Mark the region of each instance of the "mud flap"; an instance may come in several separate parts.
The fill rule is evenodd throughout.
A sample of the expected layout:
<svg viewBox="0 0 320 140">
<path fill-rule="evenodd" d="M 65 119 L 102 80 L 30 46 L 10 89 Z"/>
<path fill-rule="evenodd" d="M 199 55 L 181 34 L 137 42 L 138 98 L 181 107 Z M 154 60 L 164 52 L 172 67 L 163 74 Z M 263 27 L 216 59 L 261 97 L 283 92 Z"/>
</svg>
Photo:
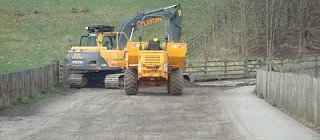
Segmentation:
<svg viewBox="0 0 320 140">
<path fill-rule="evenodd" d="M 193 83 L 195 80 L 193 76 L 189 73 L 183 73 L 183 79 L 189 81 L 191 83 Z"/>
</svg>

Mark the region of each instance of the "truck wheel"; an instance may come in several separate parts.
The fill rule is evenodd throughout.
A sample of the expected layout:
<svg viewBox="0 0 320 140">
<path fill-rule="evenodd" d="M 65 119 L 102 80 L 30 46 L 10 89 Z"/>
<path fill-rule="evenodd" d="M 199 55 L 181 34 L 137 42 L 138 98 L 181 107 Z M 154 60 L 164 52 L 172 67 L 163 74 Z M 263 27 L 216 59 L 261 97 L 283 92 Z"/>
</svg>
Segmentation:
<svg viewBox="0 0 320 140">
<path fill-rule="evenodd" d="M 133 69 L 127 69 L 125 72 L 124 81 L 124 85 L 125 93 L 128 95 L 137 95 L 138 91 L 138 79 L 137 70 Z"/>
<path fill-rule="evenodd" d="M 180 69 L 174 69 L 176 70 L 172 70 L 169 76 L 169 86 L 168 84 L 169 89 L 169 93 L 172 95 L 182 95 L 183 75 Z"/>
</svg>

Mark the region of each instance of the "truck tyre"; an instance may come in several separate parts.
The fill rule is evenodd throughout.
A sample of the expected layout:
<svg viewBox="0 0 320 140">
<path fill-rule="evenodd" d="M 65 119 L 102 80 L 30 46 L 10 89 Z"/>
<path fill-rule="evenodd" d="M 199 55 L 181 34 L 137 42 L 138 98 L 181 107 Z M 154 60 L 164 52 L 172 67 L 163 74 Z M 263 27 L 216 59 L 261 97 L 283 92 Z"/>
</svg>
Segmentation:
<svg viewBox="0 0 320 140">
<path fill-rule="evenodd" d="M 138 81 L 137 70 L 135 69 L 128 69 L 126 70 L 125 71 L 124 81 L 124 85 L 125 93 L 128 95 L 137 95 L 138 91 Z"/>
<path fill-rule="evenodd" d="M 169 89 L 169 93 L 172 95 L 182 95 L 183 85 L 183 75 L 180 69 L 175 69 L 174 71 L 173 69 L 169 75 L 169 86 L 168 84 Z"/>
</svg>

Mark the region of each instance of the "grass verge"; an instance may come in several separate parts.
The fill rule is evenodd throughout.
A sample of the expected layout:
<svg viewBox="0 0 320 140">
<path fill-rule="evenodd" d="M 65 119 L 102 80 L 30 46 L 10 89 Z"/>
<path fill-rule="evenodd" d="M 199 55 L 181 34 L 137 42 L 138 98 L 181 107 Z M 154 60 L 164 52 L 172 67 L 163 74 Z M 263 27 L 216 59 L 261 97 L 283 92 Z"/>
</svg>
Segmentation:
<svg viewBox="0 0 320 140">
<path fill-rule="evenodd" d="M 263 99 L 264 99 L 264 95 L 256 90 L 252 93 L 255 94 L 258 98 Z"/>
</svg>

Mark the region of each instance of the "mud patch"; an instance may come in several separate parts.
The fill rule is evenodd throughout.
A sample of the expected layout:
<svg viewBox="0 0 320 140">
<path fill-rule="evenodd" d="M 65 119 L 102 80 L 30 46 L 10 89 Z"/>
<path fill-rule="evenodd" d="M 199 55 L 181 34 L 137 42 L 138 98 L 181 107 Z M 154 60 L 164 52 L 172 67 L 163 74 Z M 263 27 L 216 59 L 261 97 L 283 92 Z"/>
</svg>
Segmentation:
<svg viewBox="0 0 320 140">
<path fill-rule="evenodd" d="M 73 7 L 71 10 L 72 13 L 88 13 L 91 11 L 87 8 Z"/>
</svg>

